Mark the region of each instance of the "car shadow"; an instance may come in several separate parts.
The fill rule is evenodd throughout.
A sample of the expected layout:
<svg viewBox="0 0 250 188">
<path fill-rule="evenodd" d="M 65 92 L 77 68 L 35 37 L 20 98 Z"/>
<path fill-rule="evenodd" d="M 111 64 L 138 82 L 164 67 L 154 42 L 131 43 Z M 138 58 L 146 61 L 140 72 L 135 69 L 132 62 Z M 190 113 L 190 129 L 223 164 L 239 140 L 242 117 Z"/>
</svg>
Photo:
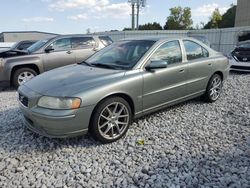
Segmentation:
<svg viewBox="0 0 250 188">
<path fill-rule="evenodd" d="M 5 92 L 14 91 L 17 90 L 13 87 L 6 87 L 0 86 L 0 92 Z"/>
<path fill-rule="evenodd" d="M 2 149 L 6 152 L 24 153 L 33 151 L 40 152 L 47 152 L 52 151 L 63 148 L 72 147 L 82 147 L 89 148 L 98 146 L 103 144 L 99 143 L 101 142 L 96 141 L 88 134 L 72 138 L 50 138 L 39 135 L 29 130 L 24 124 L 22 120 L 22 116 L 21 112 L 18 107 L 14 107 L 16 108 L 11 108 L 4 111 L 0 111 L 0 143 L 2 143 L 0 146 L 0 150 Z M 145 118 L 149 118 L 155 116 L 160 113 L 174 108 L 175 109 L 180 108 L 188 103 L 199 104 L 204 103 L 198 98 L 193 100 L 192 100 L 166 108 L 162 110 L 157 111 L 153 113 L 134 120 L 131 129 L 133 129 L 135 125 L 137 125 L 139 120 Z"/>
<path fill-rule="evenodd" d="M 231 70 L 229 74 L 230 75 L 246 75 L 250 74 L 250 70 L 249 72 L 239 71 L 237 71 Z"/>
</svg>

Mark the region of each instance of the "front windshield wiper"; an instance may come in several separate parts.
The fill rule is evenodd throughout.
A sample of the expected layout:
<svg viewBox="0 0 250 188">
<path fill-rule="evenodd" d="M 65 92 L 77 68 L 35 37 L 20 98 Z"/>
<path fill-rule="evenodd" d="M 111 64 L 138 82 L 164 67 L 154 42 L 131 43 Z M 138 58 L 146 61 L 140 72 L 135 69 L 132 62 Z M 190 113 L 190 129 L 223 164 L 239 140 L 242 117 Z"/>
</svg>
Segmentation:
<svg viewBox="0 0 250 188">
<path fill-rule="evenodd" d="M 93 66 L 91 64 L 85 61 L 83 61 L 79 63 L 76 64 L 84 64 L 88 66 Z"/>
<path fill-rule="evenodd" d="M 97 67 L 99 67 L 111 69 L 118 69 L 113 65 L 104 64 L 100 63 L 93 63 L 90 65 L 93 65 Z"/>
</svg>

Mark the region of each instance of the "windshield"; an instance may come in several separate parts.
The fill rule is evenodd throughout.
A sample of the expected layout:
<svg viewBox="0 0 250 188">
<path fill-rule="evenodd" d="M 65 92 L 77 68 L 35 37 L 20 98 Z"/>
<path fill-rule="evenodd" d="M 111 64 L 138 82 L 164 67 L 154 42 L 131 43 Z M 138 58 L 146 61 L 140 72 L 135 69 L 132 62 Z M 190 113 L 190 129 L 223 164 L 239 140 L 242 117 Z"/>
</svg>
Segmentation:
<svg viewBox="0 0 250 188">
<path fill-rule="evenodd" d="M 32 53 L 38 50 L 42 47 L 50 40 L 52 39 L 46 39 L 38 41 L 32 45 L 28 48 L 27 49 L 28 52 L 31 53 Z"/>
<path fill-rule="evenodd" d="M 17 45 L 18 47 L 19 42 L 16 43 L 9 49 L 12 50 L 16 49 Z"/>
<path fill-rule="evenodd" d="M 114 43 L 98 52 L 85 61 L 87 63 L 94 66 L 98 66 L 106 68 L 123 69 L 130 69 L 134 67 L 134 66 L 151 47 L 155 42 L 156 41 L 144 40 L 133 40 L 129 41 L 122 41 Z"/>
</svg>

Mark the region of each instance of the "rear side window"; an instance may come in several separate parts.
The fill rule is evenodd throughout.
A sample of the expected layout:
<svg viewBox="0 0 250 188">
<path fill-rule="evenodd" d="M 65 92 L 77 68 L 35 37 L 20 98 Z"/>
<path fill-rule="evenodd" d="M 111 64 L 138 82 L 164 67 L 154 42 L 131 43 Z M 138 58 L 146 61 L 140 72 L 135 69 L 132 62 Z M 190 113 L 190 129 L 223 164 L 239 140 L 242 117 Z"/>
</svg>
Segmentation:
<svg viewBox="0 0 250 188">
<path fill-rule="evenodd" d="M 63 39 L 59 39 L 53 42 L 51 45 L 55 52 L 56 51 L 60 51 L 67 50 L 71 49 L 71 43 L 70 38 L 61 38 Z"/>
<path fill-rule="evenodd" d="M 194 60 L 196 59 L 208 57 L 209 55 L 208 51 L 200 45 L 196 43 L 191 41 L 185 40 L 184 43 L 185 51 L 186 49 L 187 60 Z"/>
<path fill-rule="evenodd" d="M 93 48 L 96 44 L 94 39 L 91 37 L 74 37 L 70 40 L 72 40 L 72 48 L 75 49 L 89 48 Z"/>
<path fill-rule="evenodd" d="M 99 38 L 105 47 L 106 46 L 107 46 L 113 43 L 112 39 L 108 36 L 99 36 Z"/>
<path fill-rule="evenodd" d="M 169 64 L 179 63 L 182 62 L 182 54 L 180 46 L 179 41 L 172 41 L 164 44 L 158 48 L 151 58 L 153 60 L 163 60 L 167 62 Z"/>
</svg>

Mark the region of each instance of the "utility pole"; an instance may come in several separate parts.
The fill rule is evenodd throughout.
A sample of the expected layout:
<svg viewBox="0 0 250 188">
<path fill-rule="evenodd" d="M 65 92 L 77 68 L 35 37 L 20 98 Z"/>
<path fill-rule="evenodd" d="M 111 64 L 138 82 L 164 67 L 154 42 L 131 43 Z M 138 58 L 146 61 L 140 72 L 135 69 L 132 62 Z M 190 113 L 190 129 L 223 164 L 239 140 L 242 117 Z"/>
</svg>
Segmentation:
<svg viewBox="0 0 250 188">
<path fill-rule="evenodd" d="M 131 1 L 132 5 L 132 27 L 131 25 L 132 30 L 135 30 L 135 4 L 133 0 Z"/>
<path fill-rule="evenodd" d="M 143 8 L 144 8 L 146 3 L 146 0 L 128 0 L 128 3 L 130 3 L 132 8 L 132 14 L 131 29 L 134 30 L 135 30 L 135 8 L 137 9 L 136 12 L 137 10 L 136 16 L 137 14 L 136 23 L 136 28 L 138 31 L 139 27 L 139 15 L 141 6 Z"/>
<path fill-rule="evenodd" d="M 139 30 L 139 15 L 140 5 L 139 0 L 137 0 L 137 18 L 136 29 Z"/>
</svg>

